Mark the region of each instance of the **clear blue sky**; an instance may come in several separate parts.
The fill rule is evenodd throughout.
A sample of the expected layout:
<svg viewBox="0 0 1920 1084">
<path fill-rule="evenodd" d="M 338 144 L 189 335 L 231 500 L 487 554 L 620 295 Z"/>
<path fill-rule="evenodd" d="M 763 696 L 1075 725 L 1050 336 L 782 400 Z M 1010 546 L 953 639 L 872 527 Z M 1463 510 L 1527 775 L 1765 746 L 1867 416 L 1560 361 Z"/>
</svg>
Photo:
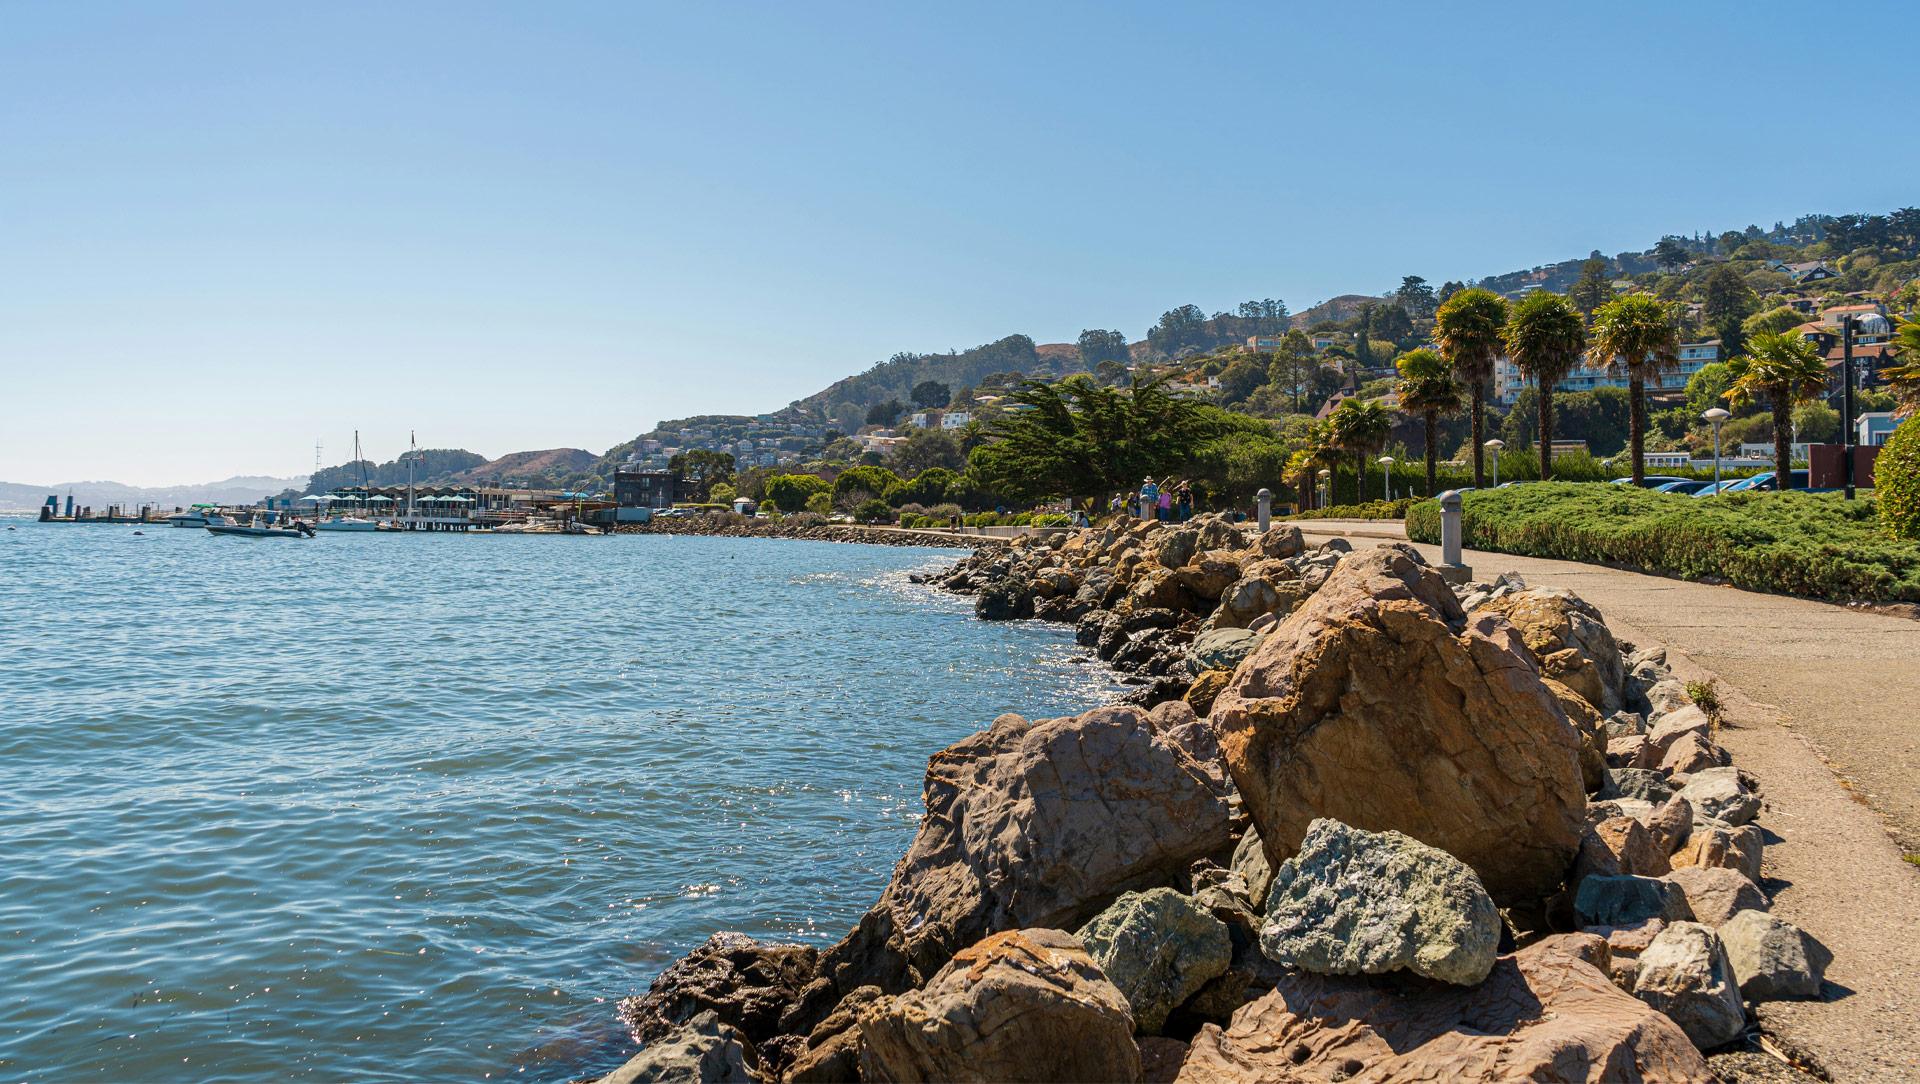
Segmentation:
<svg viewBox="0 0 1920 1084">
<path fill-rule="evenodd" d="M 1910 5 L 1854 2 L 1837 22 L 1806 3 L 1151 5 L 243 3 L 0 3 L 0 481 L 104 479 L 153 484 L 309 470 L 316 437 L 339 462 L 356 427 L 377 459 L 391 458 L 416 428 L 424 443 L 489 453 L 567 445 L 601 451 L 669 416 L 773 409 L 902 349 L 965 348 L 1018 330 L 1046 343 L 1111 325 L 1138 337 L 1163 309 L 1279 296 L 1298 309 L 1340 292 L 1384 292 L 1409 272 L 1440 282 L 1650 244 L 1661 234 L 1919 202 L 1910 74 L 1896 47 L 1916 26 Z"/>
</svg>

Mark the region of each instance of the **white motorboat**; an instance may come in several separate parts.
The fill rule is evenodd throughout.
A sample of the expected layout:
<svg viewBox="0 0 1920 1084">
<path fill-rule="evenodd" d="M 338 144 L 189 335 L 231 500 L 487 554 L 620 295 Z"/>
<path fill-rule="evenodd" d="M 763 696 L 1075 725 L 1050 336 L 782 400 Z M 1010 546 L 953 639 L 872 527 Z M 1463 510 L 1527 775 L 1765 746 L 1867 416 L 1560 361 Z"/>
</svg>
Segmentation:
<svg viewBox="0 0 1920 1084">
<path fill-rule="evenodd" d="M 229 517 L 217 513 L 208 515 L 205 527 L 211 534 L 242 537 L 289 538 L 314 538 L 314 527 L 297 520 L 292 521 L 290 526 L 268 525 L 256 515 L 248 524 L 241 524 Z"/>
<path fill-rule="evenodd" d="M 333 515 L 314 524 L 315 529 L 321 531 L 362 532 L 372 532 L 379 529 L 379 525 L 372 520 L 350 515 Z"/>
<path fill-rule="evenodd" d="M 214 514 L 214 506 L 205 504 L 196 504 L 187 510 L 168 516 L 165 521 L 170 527 L 183 528 L 203 527 L 207 525 L 209 515 Z"/>
</svg>

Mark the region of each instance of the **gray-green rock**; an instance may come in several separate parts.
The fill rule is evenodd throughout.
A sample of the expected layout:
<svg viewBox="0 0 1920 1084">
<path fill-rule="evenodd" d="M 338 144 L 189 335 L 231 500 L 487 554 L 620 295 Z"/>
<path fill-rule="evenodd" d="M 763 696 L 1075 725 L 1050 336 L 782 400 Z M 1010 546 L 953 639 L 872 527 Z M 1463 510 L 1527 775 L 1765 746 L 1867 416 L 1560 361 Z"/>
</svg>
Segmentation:
<svg viewBox="0 0 1920 1084">
<path fill-rule="evenodd" d="M 644 1050 L 612 1073 L 600 1079 L 596 1084 L 756 1084 L 762 1078 L 754 1070 L 751 1058 L 736 1029 L 719 1021 L 715 1013 L 706 1011 L 649 1043 Z"/>
<path fill-rule="evenodd" d="M 1231 868 L 1244 879 L 1252 900 L 1256 906 L 1263 906 L 1271 887 L 1273 872 L 1257 829 L 1249 826 L 1236 847 L 1231 858 Z"/>
<path fill-rule="evenodd" d="M 1832 961 L 1832 953 L 1821 943 L 1791 923 L 1757 910 L 1742 910 L 1717 929 L 1742 994 L 1752 1000 L 1819 996 L 1826 966 Z"/>
<path fill-rule="evenodd" d="M 1575 911 L 1581 926 L 1625 926 L 1656 918 L 1670 921 L 1694 919 L 1685 892 L 1680 886 L 1665 880 L 1640 876 L 1623 875 L 1619 876 L 1588 876 L 1582 879 L 1576 892 Z"/>
<path fill-rule="evenodd" d="M 1144 892 L 1126 892 L 1076 934 L 1095 963 L 1127 1000 L 1138 1030 L 1149 1035 L 1159 1031 L 1170 1012 L 1228 969 L 1232 958 L 1231 938 L 1227 926 L 1194 900 L 1164 886 Z"/>
<path fill-rule="evenodd" d="M 1682 921 L 1669 924 L 1642 953 L 1635 973 L 1634 996 L 1671 1018 L 1701 1050 L 1706 1050 L 1730 1042 L 1745 1029 L 1745 1012 L 1735 974 L 1722 942 L 1712 929 L 1698 922 Z"/>
<path fill-rule="evenodd" d="M 1276 962 L 1326 974 L 1377 974 L 1400 970 L 1462 985 L 1474 985 L 1486 978 L 1495 960 L 1501 928 L 1498 910 L 1473 870 L 1453 856 L 1396 831 L 1370 833 L 1322 817 L 1311 822 L 1298 854 L 1275 871 L 1261 934 L 1261 952 Z"/>
<path fill-rule="evenodd" d="M 1264 635 L 1241 628 L 1216 628 L 1199 634 L 1188 648 L 1188 657 L 1197 672 L 1215 669 L 1233 670 L 1261 641 Z"/>
</svg>

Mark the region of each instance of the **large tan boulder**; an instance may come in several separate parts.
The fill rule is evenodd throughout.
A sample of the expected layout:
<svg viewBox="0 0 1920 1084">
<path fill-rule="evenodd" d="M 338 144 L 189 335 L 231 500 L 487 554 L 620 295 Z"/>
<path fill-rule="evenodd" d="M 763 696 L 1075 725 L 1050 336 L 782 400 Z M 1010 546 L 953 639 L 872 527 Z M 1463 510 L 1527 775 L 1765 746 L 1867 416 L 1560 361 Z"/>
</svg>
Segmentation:
<svg viewBox="0 0 1920 1084">
<path fill-rule="evenodd" d="M 1621 991 L 1592 962 L 1592 937 L 1553 937 L 1499 959 L 1486 981 L 1470 989 L 1394 984 L 1361 978 L 1295 973 L 1284 976 L 1272 992 L 1235 1013 L 1228 1029 L 1206 1024 L 1194 1038 L 1178 1079 L 1183 1084 L 1289 1084 L 1341 1080 L 1371 1084 L 1401 1081 L 1584 1081 L 1602 1084 L 1712 1080 L 1704 1059 L 1674 1022 Z"/>
<path fill-rule="evenodd" d="M 1475 611 L 1504 615 L 1519 631 L 1543 673 L 1571 687 L 1607 717 L 1624 706 L 1624 661 L 1616 642 L 1598 610 L 1567 590 L 1555 588 L 1531 588 L 1491 600 Z"/>
<path fill-rule="evenodd" d="M 1559 888 L 1580 846 L 1585 804 L 1580 764 L 1581 743 L 1512 626 L 1491 613 L 1468 618 L 1439 574 L 1409 547 L 1387 546 L 1345 557 L 1314 597 L 1269 633 L 1214 702 L 1211 717 L 1230 771 L 1275 868 L 1295 853 L 1312 820 L 1325 816 L 1368 831 L 1395 830 L 1454 855 L 1472 867 L 1494 899 L 1503 904 L 1537 901 Z"/>
<path fill-rule="evenodd" d="M 830 988 L 810 995 L 817 1014 L 791 1023 L 809 1027 L 844 994 L 868 983 L 895 994 L 926 983 L 959 950 L 997 931 L 1032 927 L 1077 928 L 1124 892 L 1175 883 L 1195 860 L 1224 852 L 1230 844 L 1229 785 L 1217 766 L 1211 733 L 1180 703 L 1149 712 L 1125 705 L 1095 709 L 1079 716 L 1032 722 L 1012 714 L 930 758 L 924 789 L 926 809 L 918 834 L 877 902 L 848 936 L 821 956 L 820 971 Z"/>
<path fill-rule="evenodd" d="M 1134 1023 L 1124 996 L 1101 972 L 1075 937 L 1057 929 L 1005 930 L 959 953 L 922 989 L 871 1004 L 859 1014 L 861 1079 L 897 1082 L 967 1082 L 1138 1081 L 1141 1057 L 1133 1038 Z"/>
</svg>

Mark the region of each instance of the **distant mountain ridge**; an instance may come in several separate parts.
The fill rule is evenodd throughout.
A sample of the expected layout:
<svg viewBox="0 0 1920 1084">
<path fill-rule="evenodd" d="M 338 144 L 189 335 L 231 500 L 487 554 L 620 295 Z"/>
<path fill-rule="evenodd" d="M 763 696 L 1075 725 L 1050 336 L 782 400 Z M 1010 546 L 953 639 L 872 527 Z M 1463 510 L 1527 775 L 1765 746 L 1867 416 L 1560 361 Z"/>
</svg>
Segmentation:
<svg viewBox="0 0 1920 1084">
<path fill-rule="evenodd" d="M 57 496 L 63 505 L 70 491 L 77 505 L 100 509 L 112 503 L 132 508 L 145 504 L 169 508 L 203 502 L 240 504 L 252 502 L 287 489 L 305 487 L 308 477 L 235 476 L 221 481 L 196 484 L 150 487 L 140 487 L 112 481 L 78 481 L 41 485 L 0 482 L 0 509 L 37 510 L 48 496 Z"/>
</svg>

